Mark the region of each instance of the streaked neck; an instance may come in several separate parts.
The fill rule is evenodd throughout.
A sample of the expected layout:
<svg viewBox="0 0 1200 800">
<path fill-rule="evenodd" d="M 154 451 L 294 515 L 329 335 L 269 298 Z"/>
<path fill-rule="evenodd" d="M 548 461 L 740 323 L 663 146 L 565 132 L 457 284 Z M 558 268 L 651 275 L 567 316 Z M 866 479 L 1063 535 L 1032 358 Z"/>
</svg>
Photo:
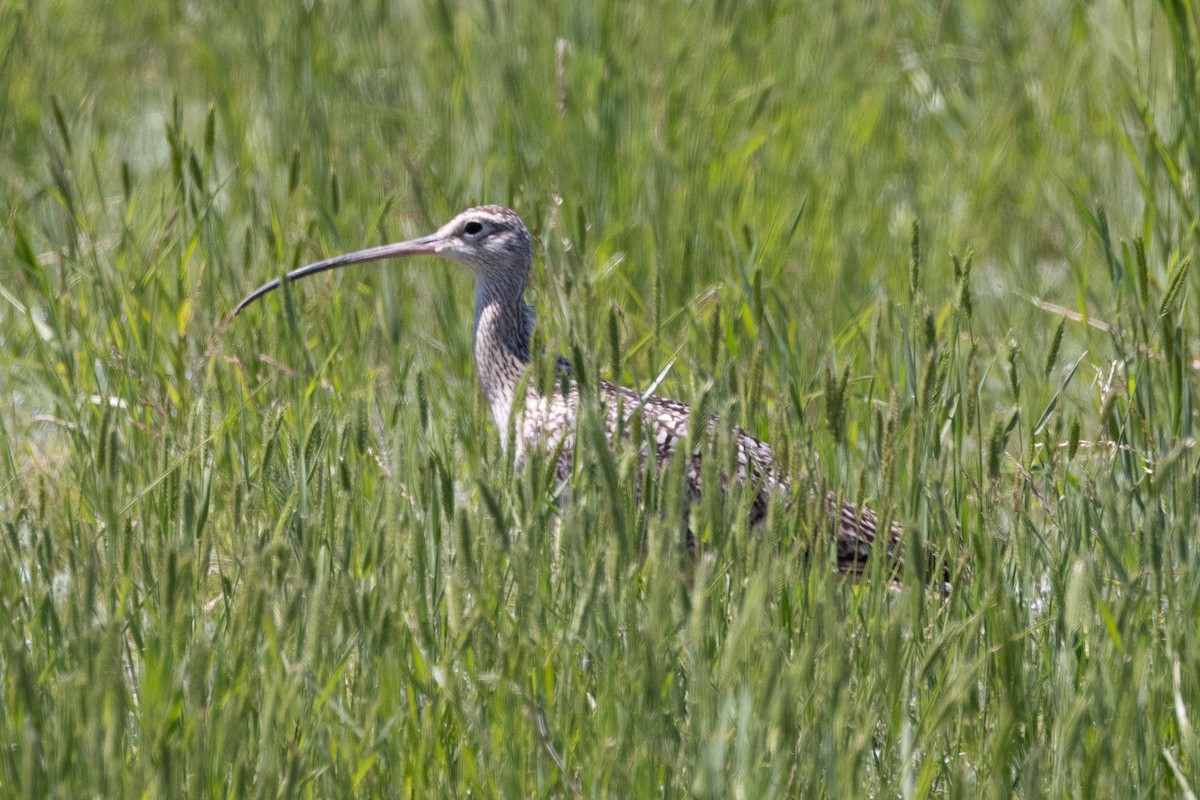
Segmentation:
<svg viewBox="0 0 1200 800">
<path fill-rule="evenodd" d="M 515 389 L 530 361 L 530 338 L 532 330 L 532 312 L 523 301 L 524 281 L 512 276 L 501 276 L 497 278 L 477 277 L 475 301 L 474 349 L 477 372 L 494 420 L 500 431 L 502 445 L 507 445 L 507 432 L 515 396 Z"/>
</svg>

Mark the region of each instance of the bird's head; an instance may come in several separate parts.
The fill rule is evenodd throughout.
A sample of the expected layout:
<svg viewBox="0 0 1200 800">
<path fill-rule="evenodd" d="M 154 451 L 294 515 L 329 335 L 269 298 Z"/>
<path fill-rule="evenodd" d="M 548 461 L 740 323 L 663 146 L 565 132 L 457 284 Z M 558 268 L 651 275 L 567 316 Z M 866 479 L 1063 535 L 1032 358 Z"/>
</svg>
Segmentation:
<svg viewBox="0 0 1200 800">
<path fill-rule="evenodd" d="M 283 281 L 291 282 L 310 275 L 354 264 L 415 255 L 435 255 L 468 266 L 475 274 L 477 279 L 515 281 L 523 288 L 533 257 L 533 243 L 527 228 L 516 213 L 504 207 L 489 205 L 466 209 L 432 234 L 412 240 L 365 249 L 334 257 L 298 268 L 261 286 L 241 301 L 235 309 L 235 315 L 259 298 L 279 287 Z"/>
<path fill-rule="evenodd" d="M 533 246 L 530 234 L 517 214 L 505 207 L 492 205 L 472 208 L 462 212 L 429 237 L 434 253 L 467 266 L 480 277 L 493 272 L 517 272 L 524 276 L 532 262 Z"/>
</svg>

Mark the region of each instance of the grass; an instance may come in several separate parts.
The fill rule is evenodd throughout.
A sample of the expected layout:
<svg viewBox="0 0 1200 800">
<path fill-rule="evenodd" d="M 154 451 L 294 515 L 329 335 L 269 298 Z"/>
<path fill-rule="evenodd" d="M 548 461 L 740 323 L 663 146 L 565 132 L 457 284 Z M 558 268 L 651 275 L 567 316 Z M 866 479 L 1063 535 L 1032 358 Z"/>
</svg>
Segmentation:
<svg viewBox="0 0 1200 800">
<path fill-rule="evenodd" d="M 583 796 L 1176 797 L 1200 792 L 1200 628 L 1200 483 L 1194 433 L 1197 340 L 1200 6 L 1175 2 L 578 4 L 448 3 L 94 5 L 51 0 L 0 6 L 0 762 L 3 796 Z M 531 288 L 546 354 L 568 353 L 584 371 L 643 387 L 666 371 L 659 392 L 699 404 L 770 440 L 788 467 L 903 522 L 910 565 L 904 585 L 838 583 L 807 513 L 775 513 L 765 532 L 746 530 L 737 503 L 710 496 L 696 518 L 703 556 L 689 584 L 677 534 L 657 510 L 678 502 L 668 482 L 638 499 L 635 457 L 591 447 L 579 457 L 569 505 L 557 515 L 544 463 L 513 474 L 483 405 L 470 356 L 470 276 L 427 261 L 311 279 L 233 321 L 227 313 L 253 285 L 323 255 L 425 232 L 473 202 L 509 203 L 529 222 L 541 251 Z M 922 589 L 926 552 L 944 559 L 954 586 L 947 598 Z"/>
</svg>

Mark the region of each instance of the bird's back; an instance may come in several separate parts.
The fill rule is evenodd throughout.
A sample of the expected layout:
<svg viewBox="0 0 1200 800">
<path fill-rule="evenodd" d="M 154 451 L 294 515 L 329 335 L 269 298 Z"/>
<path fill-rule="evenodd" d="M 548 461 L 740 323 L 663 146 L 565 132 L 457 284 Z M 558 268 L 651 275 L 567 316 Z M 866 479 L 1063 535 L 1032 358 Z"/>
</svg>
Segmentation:
<svg viewBox="0 0 1200 800">
<path fill-rule="evenodd" d="M 643 466 L 653 451 L 655 466 L 660 472 L 690 434 L 692 411 L 687 404 L 668 398 L 642 395 L 632 389 L 602 380 L 599 386 L 609 446 L 634 436 L 634 427 L 642 427 L 639 436 L 644 441 Z M 530 387 L 521 424 L 521 451 L 535 447 L 559 453 L 559 480 L 568 480 L 573 466 L 579 408 L 579 386 L 569 377 L 570 363 L 559 358 L 558 367 L 560 379 L 553 394 L 545 398 Z M 755 492 L 749 520 L 752 525 L 764 522 L 769 503 L 791 501 L 791 479 L 776 465 L 770 446 L 735 425 L 730 428 L 737 463 L 720 469 L 723 492 L 729 479 L 751 484 Z M 844 573 L 860 575 L 874 550 L 880 521 L 875 513 L 828 492 L 824 510 L 835 533 L 838 567 Z M 685 527 L 688 507 L 702 496 L 702 448 L 694 443 L 685 470 Z M 893 524 L 888 531 L 886 550 L 889 561 L 895 563 L 901 527 Z M 706 434 L 716 434 L 721 423 L 716 416 L 706 418 Z M 695 546 L 689 529 L 688 544 Z"/>
</svg>

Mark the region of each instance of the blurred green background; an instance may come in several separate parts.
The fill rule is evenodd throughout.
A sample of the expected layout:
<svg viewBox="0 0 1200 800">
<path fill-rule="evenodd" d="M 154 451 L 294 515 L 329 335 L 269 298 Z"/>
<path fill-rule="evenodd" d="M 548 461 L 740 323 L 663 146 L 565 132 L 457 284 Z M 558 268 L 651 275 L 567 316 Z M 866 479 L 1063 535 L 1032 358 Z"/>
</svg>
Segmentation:
<svg viewBox="0 0 1200 800">
<path fill-rule="evenodd" d="M 1200 496 L 1193 435 L 1200 146 L 1199 9 L 1193 2 L 578 3 L 476 2 L 94 4 L 47 0 L 0 4 L 0 692 L 0 794 L 17 797 L 142 796 L 1193 796 L 1200 752 L 1190 718 L 1200 707 L 1200 565 L 1192 548 Z M 546 354 L 570 354 L 583 374 L 615 380 L 699 404 L 770 440 L 791 472 L 865 502 L 906 526 L 904 580 L 842 585 L 829 570 L 830 548 L 805 514 L 775 513 L 767 531 L 747 531 L 737 505 L 708 497 L 696 520 L 703 555 L 691 576 L 654 492 L 639 500 L 636 453 L 581 447 L 569 503 L 558 513 L 543 464 L 512 474 L 472 374 L 470 275 L 429 260 L 314 277 L 231 321 L 236 300 L 265 280 L 327 255 L 428 232 L 475 203 L 509 204 L 527 221 L 540 249 L 530 289 Z M 951 593 L 926 588 L 929 555 L 947 570 Z"/>
</svg>

